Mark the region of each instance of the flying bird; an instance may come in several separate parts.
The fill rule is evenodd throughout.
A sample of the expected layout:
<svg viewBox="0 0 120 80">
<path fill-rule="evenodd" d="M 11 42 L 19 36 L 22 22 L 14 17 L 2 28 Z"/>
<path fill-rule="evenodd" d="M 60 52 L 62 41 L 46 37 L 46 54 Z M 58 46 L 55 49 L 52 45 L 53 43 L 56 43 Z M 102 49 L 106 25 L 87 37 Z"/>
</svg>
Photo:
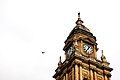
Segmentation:
<svg viewBox="0 0 120 80">
<path fill-rule="evenodd" d="M 42 51 L 42 54 L 46 53 Z"/>
</svg>

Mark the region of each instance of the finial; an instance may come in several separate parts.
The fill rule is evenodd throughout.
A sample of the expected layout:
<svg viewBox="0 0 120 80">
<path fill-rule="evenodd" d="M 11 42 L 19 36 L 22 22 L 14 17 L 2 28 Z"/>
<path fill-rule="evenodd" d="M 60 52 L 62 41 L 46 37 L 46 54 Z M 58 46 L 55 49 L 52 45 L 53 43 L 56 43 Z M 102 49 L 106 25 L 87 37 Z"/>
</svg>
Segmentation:
<svg viewBox="0 0 120 80">
<path fill-rule="evenodd" d="M 60 63 L 61 61 L 61 55 L 60 57 Z"/>
<path fill-rule="evenodd" d="M 80 18 L 80 11 L 78 14 L 78 18 Z"/>
<path fill-rule="evenodd" d="M 103 53 L 103 50 L 100 51 Z"/>
<path fill-rule="evenodd" d="M 78 20 L 76 22 L 77 25 L 82 25 L 83 22 L 80 17 L 80 11 L 78 14 Z"/>
<path fill-rule="evenodd" d="M 102 56 L 100 57 L 105 57 L 103 53 L 103 50 L 101 50 Z"/>
<path fill-rule="evenodd" d="M 58 67 L 60 67 L 62 63 L 61 60 L 61 56 L 60 56 L 58 64 Z"/>
<path fill-rule="evenodd" d="M 103 50 L 101 50 L 102 56 L 103 54 Z"/>
<path fill-rule="evenodd" d="M 107 61 L 106 58 L 103 53 L 103 50 L 101 50 L 102 55 L 101 58 L 102 61 L 105 62 Z"/>
</svg>

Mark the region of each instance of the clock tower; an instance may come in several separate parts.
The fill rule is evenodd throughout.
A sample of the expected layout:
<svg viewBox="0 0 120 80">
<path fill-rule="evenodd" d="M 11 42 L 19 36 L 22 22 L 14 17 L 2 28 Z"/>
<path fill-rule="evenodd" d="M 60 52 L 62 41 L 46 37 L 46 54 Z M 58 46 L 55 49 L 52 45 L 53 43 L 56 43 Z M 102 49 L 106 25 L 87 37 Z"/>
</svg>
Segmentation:
<svg viewBox="0 0 120 80">
<path fill-rule="evenodd" d="M 113 69 L 109 67 L 110 62 L 107 62 L 106 58 L 103 54 L 103 50 L 102 53 L 101 60 L 98 60 L 97 57 L 97 50 L 98 50 L 96 41 L 96 37 L 92 34 L 88 28 L 83 25 L 83 22 L 80 17 L 80 13 L 78 13 L 78 20 L 76 21 L 76 25 L 70 33 L 66 40 L 65 41 L 65 45 L 63 49 L 65 52 L 65 57 L 66 57 L 64 62 L 61 61 L 61 57 L 60 56 L 60 61 L 58 62 L 58 66 L 53 77 L 54 78 L 57 80 L 110 80 L 111 76 L 111 73 L 110 73 Z"/>
</svg>

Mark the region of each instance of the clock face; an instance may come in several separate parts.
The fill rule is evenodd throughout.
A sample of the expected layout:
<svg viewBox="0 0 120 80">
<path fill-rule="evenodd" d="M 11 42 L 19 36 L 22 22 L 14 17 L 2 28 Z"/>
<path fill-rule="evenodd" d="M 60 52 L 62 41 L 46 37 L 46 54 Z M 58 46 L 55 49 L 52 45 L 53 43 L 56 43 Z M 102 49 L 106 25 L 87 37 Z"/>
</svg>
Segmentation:
<svg viewBox="0 0 120 80">
<path fill-rule="evenodd" d="M 83 47 L 84 52 L 88 54 L 94 53 L 93 52 L 93 46 L 88 44 L 84 44 Z"/>
</svg>

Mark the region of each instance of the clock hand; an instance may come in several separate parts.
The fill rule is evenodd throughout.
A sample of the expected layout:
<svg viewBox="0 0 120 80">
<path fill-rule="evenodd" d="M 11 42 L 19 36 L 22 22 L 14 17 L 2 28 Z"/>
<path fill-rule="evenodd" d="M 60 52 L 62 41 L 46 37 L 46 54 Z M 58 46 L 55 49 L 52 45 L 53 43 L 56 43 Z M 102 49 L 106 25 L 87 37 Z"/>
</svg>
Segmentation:
<svg viewBox="0 0 120 80">
<path fill-rule="evenodd" d="M 86 51 L 88 51 L 90 47 L 88 47 Z"/>
</svg>

